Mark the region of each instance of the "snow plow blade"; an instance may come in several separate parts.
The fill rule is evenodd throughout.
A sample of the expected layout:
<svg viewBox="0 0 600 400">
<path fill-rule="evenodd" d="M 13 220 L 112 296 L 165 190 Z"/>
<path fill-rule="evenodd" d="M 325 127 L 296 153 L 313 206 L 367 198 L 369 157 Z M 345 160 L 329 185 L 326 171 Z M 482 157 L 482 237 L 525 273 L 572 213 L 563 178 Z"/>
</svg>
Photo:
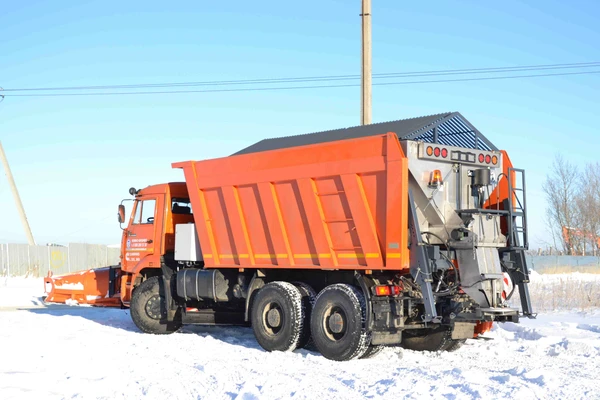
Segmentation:
<svg viewBox="0 0 600 400">
<path fill-rule="evenodd" d="M 106 267 L 62 275 L 53 277 L 51 271 L 44 280 L 44 284 L 47 295 L 45 303 L 64 303 L 72 305 L 83 304 L 106 307 L 121 307 L 122 305 L 119 294 L 114 289 L 118 287 L 118 283 L 121 271 L 119 267 Z"/>
</svg>

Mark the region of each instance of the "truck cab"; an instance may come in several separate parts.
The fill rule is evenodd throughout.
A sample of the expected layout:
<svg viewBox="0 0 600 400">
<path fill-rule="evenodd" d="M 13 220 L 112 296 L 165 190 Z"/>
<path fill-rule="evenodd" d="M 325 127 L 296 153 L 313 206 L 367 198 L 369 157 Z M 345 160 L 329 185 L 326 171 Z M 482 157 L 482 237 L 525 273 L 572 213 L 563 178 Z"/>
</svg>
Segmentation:
<svg viewBox="0 0 600 400">
<path fill-rule="evenodd" d="M 123 216 L 126 212 L 124 204 L 131 204 L 130 215 L 127 226 L 123 229 L 121 245 L 121 294 L 123 303 L 129 305 L 133 288 L 148 277 L 161 275 L 161 264 L 174 262 L 175 238 L 176 225 L 193 223 L 193 215 L 185 182 L 173 182 L 168 183 L 150 186 L 140 190 L 130 189 L 133 199 L 124 200 L 121 205 Z"/>
</svg>

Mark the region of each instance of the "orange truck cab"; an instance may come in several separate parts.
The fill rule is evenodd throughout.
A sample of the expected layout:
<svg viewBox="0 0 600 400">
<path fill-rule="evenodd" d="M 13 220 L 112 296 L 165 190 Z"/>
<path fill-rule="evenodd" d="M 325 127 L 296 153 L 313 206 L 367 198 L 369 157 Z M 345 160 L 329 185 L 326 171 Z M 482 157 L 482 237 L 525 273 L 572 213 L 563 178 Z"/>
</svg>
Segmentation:
<svg viewBox="0 0 600 400">
<path fill-rule="evenodd" d="M 79 274 L 88 278 L 84 291 L 66 290 L 79 280 L 75 274 L 45 279 L 53 287 L 47 301 L 64 301 L 68 298 L 97 305 L 130 306 L 133 321 L 144 332 L 162 334 L 175 332 L 182 324 L 220 324 L 251 325 L 258 342 L 266 350 L 290 351 L 305 346 L 311 338 L 318 351 L 331 360 L 345 360 L 370 357 L 389 344 L 416 350 L 455 350 L 469 338 L 476 338 L 490 329 L 493 322 L 518 322 L 520 316 L 534 317 L 527 287 L 529 276 L 524 252 L 528 248 L 524 171 L 513 167 L 507 153 L 498 149 L 460 114 L 456 112 L 304 135 L 263 140 L 226 158 L 173 163 L 172 167 L 182 169 L 186 181 L 149 186 L 140 190 L 130 188 L 133 203 L 124 200 L 119 207 L 119 223 L 124 224 L 129 211 L 128 225 L 123 228 L 120 265 Z M 521 309 L 512 307 L 509 302 L 518 287 Z"/>
<path fill-rule="evenodd" d="M 132 291 L 144 278 L 161 275 L 160 266 L 168 262 L 172 262 L 175 246 L 175 225 L 180 224 L 186 224 L 194 222 L 190 204 L 189 197 L 185 183 L 177 182 L 165 184 L 155 185 L 139 190 L 129 189 L 135 198 L 127 227 L 123 231 L 121 247 L 121 301 L 128 306 Z M 120 217 L 125 215 L 125 207 L 122 203 L 123 210 L 119 210 Z"/>
</svg>

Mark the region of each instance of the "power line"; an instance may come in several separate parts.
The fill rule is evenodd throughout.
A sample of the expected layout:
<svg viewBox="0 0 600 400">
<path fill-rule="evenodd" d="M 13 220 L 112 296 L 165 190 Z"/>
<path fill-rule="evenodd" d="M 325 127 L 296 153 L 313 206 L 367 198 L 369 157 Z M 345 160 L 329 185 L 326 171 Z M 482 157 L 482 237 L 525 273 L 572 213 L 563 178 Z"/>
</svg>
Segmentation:
<svg viewBox="0 0 600 400">
<path fill-rule="evenodd" d="M 272 87 L 248 88 L 216 89 L 190 90 L 158 91 L 118 92 L 72 93 L 21 94 L 5 94 L 6 97 L 55 97 L 78 96 L 106 96 L 129 95 L 145 95 L 168 94 L 212 93 L 227 92 L 271 91 L 280 90 L 309 89 L 332 88 L 357 87 L 361 84 L 341 84 L 339 85 L 324 85 L 302 86 Z M 559 76 L 598 74 L 600 70 L 591 71 L 562 73 L 521 75 L 487 77 L 450 79 L 409 81 L 372 83 L 375 86 L 406 85 L 415 84 L 460 82 L 477 81 L 514 79 Z"/>
<path fill-rule="evenodd" d="M 303 83 L 309 82 L 355 80 L 360 79 L 360 75 L 333 75 L 331 76 L 315 76 L 284 78 L 273 78 L 242 80 L 186 82 L 152 83 L 117 85 L 103 85 L 59 87 L 15 88 L 3 89 L 4 93 L 9 92 L 42 91 L 98 90 L 117 89 L 161 88 L 176 87 L 209 86 L 253 85 L 260 84 Z M 479 74 L 485 74 L 507 72 L 518 72 L 563 69 L 600 67 L 600 62 L 588 62 L 584 63 L 547 64 L 507 67 L 496 67 L 484 68 L 439 70 L 372 74 L 374 79 L 421 77 L 452 75 Z"/>
</svg>

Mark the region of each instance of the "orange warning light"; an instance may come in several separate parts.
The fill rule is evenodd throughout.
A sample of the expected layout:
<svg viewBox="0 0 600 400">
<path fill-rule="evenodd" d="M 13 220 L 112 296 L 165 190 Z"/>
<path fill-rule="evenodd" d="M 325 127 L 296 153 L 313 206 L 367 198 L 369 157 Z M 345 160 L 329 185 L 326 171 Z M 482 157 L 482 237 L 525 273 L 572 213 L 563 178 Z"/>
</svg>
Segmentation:
<svg viewBox="0 0 600 400">
<path fill-rule="evenodd" d="M 436 187 L 442 184 L 443 184 L 443 180 L 442 175 L 440 170 L 434 170 L 431 174 L 431 178 L 429 184 L 430 186 L 434 186 Z"/>
</svg>

